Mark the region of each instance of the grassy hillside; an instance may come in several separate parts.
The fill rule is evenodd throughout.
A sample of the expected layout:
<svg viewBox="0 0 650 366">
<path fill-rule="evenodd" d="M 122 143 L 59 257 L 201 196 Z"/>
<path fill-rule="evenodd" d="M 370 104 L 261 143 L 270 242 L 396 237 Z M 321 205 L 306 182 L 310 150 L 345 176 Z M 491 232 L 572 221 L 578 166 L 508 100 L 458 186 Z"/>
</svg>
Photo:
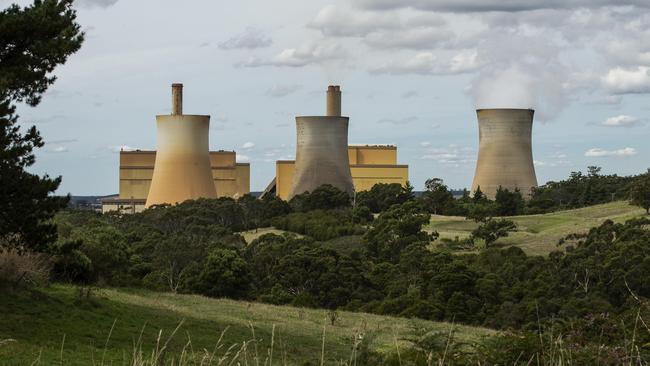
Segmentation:
<svg viewBox="0 0 650 366">
<path fill-rule="evenodd" d="M 620 201 L 611 203 L 573 210 L 561 211 L 548 214 L 510 217 L 519 227 L 518 232 L 512 234 L 508 237 L 500 239 L 496 244 L 503 246 L 515 245 L 521 247 L 528 255 L 545 255 L 557 248 L 558 240 L 569 234 L 579 232 L 586 232 L 591 228 L 599 225 L 608 218 L 618 223 L 644 214 L 644 210 L 630 205 L 626 202 Z M 469 236 L 472 230 L 477 227 L 476 223 L 462 217 L 434 216 L 426 229 L 439 231 L 441 237 L 452 238 L 457 236 L 461 238 Z"/>
<path fill-rule="evenodd" d="M 269 356 L 273 339 L 273 363 L 293 365 L 309 361 L 315 365 L 320 363 L 324 329 L 326 365 L 341 360 L 349 360 L 354 338 L 361 336 L 371 349 L 382 351 L 394 350 L 417 332 L 428 331 L 449 331 L 451 324 L 380 316 L 361 313 L 340 312 L 334 325 L 329 324 L 328 312 L 324 310 L 297 308 L 166 293 L 114 289 L 96 290 L 89 299 L 79 296 L 78 290 L 71 286 L 58 285 L 36 291 L 19 293 L 2 293 L 0 297 L 0 365 L 52 364 L 79 365 L 132 364 L 134 350 L 141 350 L 148 359 L 157 343 L 162 347 L 177 327 L 181 324 L 169 342 L 166 364 L 170 364 L 172 357 L 178 358 L 184 348 L 187 355 L 201 360 L 205 352 L 211 353 L 216 349 L 219 357 L 232 346 L 230 359 L 239 351 L 239 362 L 254 365 L 254 356 L 258 356 L 260 365 Z M 493 333 L 488 329 L 460 326 L 456 326 L 458 340 L 472 341 Z M 241 342 L 248 342 L 243 350 Z M 225 328 L 223 339 L 218 340 Z M 212 364 L 219 364 L 216 357 Z"/>
</svg>

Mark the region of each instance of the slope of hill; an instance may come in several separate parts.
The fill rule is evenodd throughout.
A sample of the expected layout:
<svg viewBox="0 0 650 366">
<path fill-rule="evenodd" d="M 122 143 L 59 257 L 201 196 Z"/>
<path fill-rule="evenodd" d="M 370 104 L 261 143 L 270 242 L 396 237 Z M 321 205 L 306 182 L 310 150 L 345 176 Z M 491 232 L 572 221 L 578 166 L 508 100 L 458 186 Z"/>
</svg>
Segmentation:
<svg viewBox="0 0 650 366">
<path fill-rule="evenodd" d="M 150 360 L 155 349 L 162 349 L 167 341 L 165 364 L 170 364 L 173 357 L 177 365 L 181 354 L 200 360 L 206 358 L 202 364 L 219 364 L 218 359 L 228 352 L 227 365 L 237 353 L 237 362 L 252 364 L 269 364 L 264 360 L 272 356 L 274 364 L 296 365 L 306 361 L 319 365 L 323 346 L 326 365 L 351 358 L 354 340 L 368 343 L 370 348 L 379 351 L 392 351 L 423 331 L 435 331 L 448 332 L 453 325 L 413 319 L 395 318 L 361 313 L 339 312 L 333 326 L 327 310 L 297 308 L 202 297 L 190 295 L 178 295 L 137 290 L 94 289 L 90 297 L 80 296 L 79 289 L 71 286 L 56 285 L 38 291 L 15 293 L 4 293 L 0 298 L 0 365 L 58 364 L 73 365 L 143 364 L 132 360 L 141 356 Z M 487 329 L 454 325 L 458 341 L 476 341 L 495 332 Z M 215 355 L 212 363 L 205 361 Z"/>
<path fill-rule="evenodd" d="M 569 234 L 574 233 L 586 232 L 591 228 L 599 225 L 606 220 L 610 219 L 616 222 L 623 222 L 629 219 L 643 215 L 645 211 L 624 201 L 618 201 L 579 209 L 563 211 L 540 215 L 517 216 L 509 218 L 518 224 L 518 231 L 505 238 L 498 240 L 496 245 L 506 246 L 515 245 L 521 247 L 528 255 L 546 255 L 557 248 L 557 244 L 559 240 Z M 437 230 L 442 238 L 467 237 L 478 225 L 473 221 L 460 217 L 439 216 L 433 215 L 427 230 Z"/>
</svg>

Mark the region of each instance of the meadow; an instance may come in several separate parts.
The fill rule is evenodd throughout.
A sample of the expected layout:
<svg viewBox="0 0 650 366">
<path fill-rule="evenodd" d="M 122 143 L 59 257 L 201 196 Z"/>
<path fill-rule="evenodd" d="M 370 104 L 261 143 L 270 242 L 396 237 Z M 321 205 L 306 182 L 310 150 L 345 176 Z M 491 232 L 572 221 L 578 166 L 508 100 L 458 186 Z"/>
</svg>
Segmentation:
<svg viewBox="0 0 650 366">
<path fill-rule="evenodd" d="M 644 210 L 636 206 L 632 206 L 626 201 L 618 201 L 609 203 L 571 210 L 559 211 L 546 214 L 507 217 L 518 225 L 517 231 L 504 238 L 499 239 L 494 245 L 502 247 L 515 246 L 522 248 L 528 255 L 548 255 L 551 251 L 558 250 L 558 241 L 572 233 L 586 233 L 590 229 L 599 225 L 608 219 L 618 223 L 644 215 Z M 440 234 L 440 238 L 467 238 L 479 224 L 464 217 L 432 215 L 430 223 L 424 229 L 430 232 L 435 230 Z"/>
<path fill-rule="evenodd" d="M 365 349 L 381 352 L 394 352 L 409 345 L 409 339 L 428 332 L 454 332 L 454 339 L 461 342 L 476 342 L 496 332 L 484 328 L 455 325 L 448 323 L 338 311 L 332 324 L 332 313 L 326 310 L 279 306 L 198 296 L 125 289 L 91 289 L 90 296 L 86 296 L 86 288 L 64 285 L 53 286 L 15 293 L 0 297 L 0 307 L 3 313 L 0 319 L 0 365 L 151 365 L 156 357 L 166 365 L 176 364 L 218 365 L 222 364 L 279 365 L 321 364 L 321 356 L 325 364 L 343 364 L 352 362 Z"/>
</svg>

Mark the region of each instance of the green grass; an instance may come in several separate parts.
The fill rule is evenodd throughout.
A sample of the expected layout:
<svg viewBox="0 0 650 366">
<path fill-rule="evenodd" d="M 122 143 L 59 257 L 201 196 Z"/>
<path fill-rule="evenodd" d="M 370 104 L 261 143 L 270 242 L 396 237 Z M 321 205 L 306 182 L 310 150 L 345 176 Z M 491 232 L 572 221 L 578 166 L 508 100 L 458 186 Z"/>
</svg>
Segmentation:
<svg viewBox="0 0 650 366">
<path fill-rule="evenodd" d="M 178 295 L 140 290 L 108 289 L 96 290 L 89 300 L 81 300 L 74 286 L 57 285 L 37 290 L 13 293 L 0 292 L 0 365 L 29 365 L 38 360 L 40 365 L 130 365 L 132 353 L 139 342 L 146 355 L 151 353 L 160 332 L 162 345 L 178 325 L 182 324 L 169 343 L 168 355 L 178 356 L 190 340 L 192 346 L 185 349 L 199 355 L 205 350 L 212 352 L 222 332 L 227 328 L 219 354 L 223 353 L 230 345 L 249 341 L 253 338 L 250 326 L 254 326 L 256 343 L 249 343 L 247 354 L 252 366 L 256 344 L 261 365 L 268 354 L 272 335 L 274 339 L 273 356 L 275 364 L 301 365 L 305 360 L 320 365 L 323 330 L 325 326 L 325 360 L 327 365 L 350 359 L 354 334 L 365 334 L 365 339 L 371 339 L 370 348 L 381 352 L 394 351 L 397 343 L 403 345 L 416 329 L 432 331 L 448 331 L 452 324 L 339 311 L 339 318 L 333 326 L 327 323 L 327 310 L 306 309 L 186 295 Z M 495 332 L 482 328 L 457 326 L 457 339 L 461 341 L 476 341 Z"/>
<path fill-rule="evenodd" d="M 586 232 L 591 228 L 599 225 L 606 220 L 610 219 L 616 222 L 623 222 L 627 220 L 645 214 L 644 210 L 630 205 L 626 202 L 621 201 L 593 206 L 579 209 L 555 212 L 548 214 L 510 217 L 518 226 L 518 231 L 505 238 L 498 240 L 494 245 L 503 246 L 520 246 L 528 255 L 546 255 L 552 251 L 558 249 L 557 244 L 559 240 L 569 234 L 574 233 Z M 436 230 L 440 233 L 441 238 L 468 237 L 473 229 L 479 225 L 474 222 L 461 217 L 434 216 L 426 229 L 430 231 Z"/>
</svg>

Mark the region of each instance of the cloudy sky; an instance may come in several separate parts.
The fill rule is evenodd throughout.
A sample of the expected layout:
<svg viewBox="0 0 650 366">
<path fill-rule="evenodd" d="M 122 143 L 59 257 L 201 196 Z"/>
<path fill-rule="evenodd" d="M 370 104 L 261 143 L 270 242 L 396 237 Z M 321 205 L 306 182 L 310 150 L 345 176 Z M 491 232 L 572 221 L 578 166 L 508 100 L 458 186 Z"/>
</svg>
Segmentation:
<svg viewBox="0 0 650 366">
<path fill-rule="evenodd" d="M 350 143 L 397 143 L 399 163 L 409 164 L 412 184 L 420 190 L 428 177 L 441 177 L 453 188 L 469 187 L 474 171 L 478 141 L 475 108 L 505 107 L 537 109 L 533 141 L 539 183 L 563 178 L 590 165 L 602 166 L 605 173 L 634 174 L 650 168 L 650 3 L 646 0 L 273 0 L 210 1 L 206 0 L 78 0 L 79 20 L 88 36 L 82 49 L 55 73 L 60 77 L 37 108 L 20 108 L 23 124 L 35 123 L 48 143 L 39 153 L 35 172 L 64 176 L 60 192 L 78 195 L 116 193 L 118 189 L 118 152 L 120 148 L 155 149 L 155 115 L 170 112 L 170 83 L 185 83 L 185 113 L 211 114 L 210 148 L 238 151 L 240 161 L 251 162 L 251 190 L 262 190 L 274 176 L 275 160 L 293 158 L 295 151 L 295 116 L 321 114 L 325 108 L 324 93 L 328 84 L 341 84 L 343 92 L 343 112 L 351 118 Z M 3 8 L 11 1 L 0 0 Z"/>
</svg>

